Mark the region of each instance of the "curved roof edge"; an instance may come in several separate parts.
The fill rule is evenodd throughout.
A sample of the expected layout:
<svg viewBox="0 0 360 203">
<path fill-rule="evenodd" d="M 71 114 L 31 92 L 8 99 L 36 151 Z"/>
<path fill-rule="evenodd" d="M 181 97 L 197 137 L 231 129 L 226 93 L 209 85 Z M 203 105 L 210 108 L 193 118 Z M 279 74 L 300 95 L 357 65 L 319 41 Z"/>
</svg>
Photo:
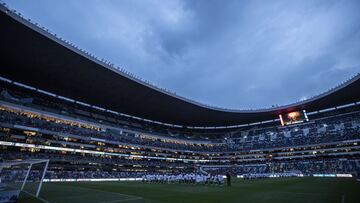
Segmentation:
<svg viewBox="0 0 360 203">
<path fill-rule="evenodd" d="M 152 119 L 150 115 L 143 116 L 137 113 L 132 114 L 131 111 L 124 113 L 131 115 L 160 122 L 169 123 L 177 125 L 202 126 L 207 126 L 212 125 L 217 126 L 222 125 L 227 126 L 229 125 L 249 123 L 251 121 L 264 121 L 265 118 L 274 118 L 274 113 L 277 113 L 308 106 L 333 94 L 340 91 L 353 84 L 360 79 L 360 74 L 355 75 L 354 77 L 339 85 L 329 90 L 308 99 L 281 106 L 257 109 L 241 110 L 221 108 L 207 105 L 181 96 L 158 87 L 131 74 L 120 68 L 115 66 L 106 60 L 102 60 L 72 44 L 67 41 L 60 38 L 55 34 L 50 33 L 46 28 L 40 27 L 37 24 L 23 18 L 20 14 L 15 11 L 11 11 L 4 4 L 0 5 L 1 11 L 11 18 L 24 25 L 46 38 L 64 47 L 69 50 L 67 54 L 73 52 L 103 68 L 105 68 L 119 76 L 118 77 L 111 75 L 118 80 L 122 80 L 123 77 L 144 87 L 141 88 L 148 88 L 157 92 L 151 94 L 158 95 L 158 93 L 168 96 L 171 97 L 169 100 L 177 99 L 176 103 L 182 103 L 184 109 L 193 107 L 195 112 L 201 112 L 204 114 L 201 119 L 208 119 L 207 114 L 213 114 L 209 117 L 217 117 L 215 114 L 224 114 L 218 118 L 216 122 L 209 122 L 210 124 L 206 124 L 206 122 L 191 122 L 190 118 L 188 122 L 173 122 L 170 115 L 160 116 L 158 117 L 166 117 L 171 119 L 157 119 L 155 115 Z M 350 99 L 350 102 L 355 102 L 359 100 L 359 93 L 356 91 L 356 99 Z M 21 78 L 19 81 L 25 84 L 32 86 L 31 81 L 25 81 Z M 248 122 L 244 122 L 248 114 L 253 114 Z M 117 111 L 122 108 L 106 107 L 105 108 Z M 161 105 L 161 98 L 154 103 Z M 17 81 L 15 76 L 13 74 L 10 79 Z M 49 92 L 53 92 L 57 94 L 64 95 L 55 91 L 51 91 L 51 87 Z M 94 104 L 94 102 L 89 102 L 82 100 L 78 100 L 80 101 Z M 4 32 L 4 36 L 2 38 L 6 37 L 9 33 Z M 13 61 L 11 61 L 4 65 L 13 64 Z M 74 99 L 71 96 L 63 95 L 72 99 Z M 147 105 L 144 103 L 140 103 L 137 105 Z M 5 76 L 11 75 L 8 71 Z M 263 116 L 267 113 L 272 116 Z M 48 85 L 45 82 L 40 85 Z M 235 121 L 227 122 L 227 119 Z M 259 115 L 258 119 L 253 118 Z M 19 66 L 24 66 L 24 64 L 19 64 Z M 35 88 L 40 88 L 38 84 Z M 107 103 L 103 101 L 105 107 Z M 227 118 L 226 114 L 230 114 L 228 118 Z M 221 120 L 225 121 L 221 125 Z M 177 112 L 172 115 L 176 116 Z M 355 89 L 359 89 L 359 87 L 355 87 Z M 139 87 L 135 90 L 139 91 Z M 335 102 L 333 106 L 337 105 Z M 26 45 L 26 43 L 20 45 Z M 55 64 L 57 61 L 53 61 Z M 50 89 L 44 89 L 47 91 Z M 245 114 L 242 117 L 241 114 Z M 16 34 L 21 35 L 21 33 Z"/>
</svg>

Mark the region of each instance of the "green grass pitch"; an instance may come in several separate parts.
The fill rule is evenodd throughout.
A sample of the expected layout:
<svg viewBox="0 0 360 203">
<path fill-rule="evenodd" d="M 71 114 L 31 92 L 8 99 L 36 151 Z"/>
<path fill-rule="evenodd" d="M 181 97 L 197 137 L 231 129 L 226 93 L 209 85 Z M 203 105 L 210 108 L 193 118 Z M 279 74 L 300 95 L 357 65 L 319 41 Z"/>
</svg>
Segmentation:
<svg viewBox="0 0 360 203">
<path fill-rule="evenodd" d="M 102 182 L 60 183 L 44 183 L 42 191 L 40 196 L 45 200 L 51 203 L 134 203 L 237 203 L 241 202 L 258 203 L 264 202 L 277 203 L 287 202 L 294 203 L 332 203 L 360 203 L 360 183 L 351 178 L 310 178 L 294 178 L 272 179 L 254 180 L 248 181 L 239 179 L 235 179 L 231 187 L 221 186 L 190 185 L 180 184 L 151 184 L 139 182 Z M 24 193 L 21 196 L 20 203 L 41 203 L 42 201 L 32 198 Z"/>
</svg>

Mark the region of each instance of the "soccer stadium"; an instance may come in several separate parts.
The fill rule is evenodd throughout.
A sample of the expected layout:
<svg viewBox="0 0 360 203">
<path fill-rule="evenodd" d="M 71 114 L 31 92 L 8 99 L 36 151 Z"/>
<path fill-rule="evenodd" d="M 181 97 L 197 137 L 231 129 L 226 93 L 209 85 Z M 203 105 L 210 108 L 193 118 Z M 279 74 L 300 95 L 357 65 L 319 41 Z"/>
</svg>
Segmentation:
<svg viewBox="0 0 360 203">
<path fill-rule="evenodd" d="M 336 81 L 337 85 L 321 93 L 282 105 L 245 110 L 214 107 L 170 91 L 136 76 L 124 69 L 81 48 L 35 22 L 1 1 L 0 14 L 1 65 L 0 70 L 0 202 L 44 203 L 178 203 L 289 202 L 317 202 L 360 203 L 360 66 L 355 75 L 347 75 L 346 81 Z M 294 80 L 308 80 L 295 77 Z"/>
</svg>

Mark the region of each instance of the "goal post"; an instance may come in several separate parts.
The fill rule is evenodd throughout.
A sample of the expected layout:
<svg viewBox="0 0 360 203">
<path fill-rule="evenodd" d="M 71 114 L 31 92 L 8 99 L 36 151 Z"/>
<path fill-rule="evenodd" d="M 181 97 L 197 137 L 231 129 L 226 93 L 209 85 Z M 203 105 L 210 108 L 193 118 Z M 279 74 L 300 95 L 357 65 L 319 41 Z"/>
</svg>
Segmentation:
<svg viewBox="0 0 360 203">
<path fill-rule="evenodd" d="M 17 160 L 0 162 L 0 199 L 9 198 L 17 199 L 21 191 L 27 193 L 27 194 L 37 198 L 39 197 L 42 186 L 43 181 L 48 168 L 49 160 L 47 159 L 30 159 L 26 160 Z M 8 202 L 13 202 L 12 200 Z"/>
</svg>

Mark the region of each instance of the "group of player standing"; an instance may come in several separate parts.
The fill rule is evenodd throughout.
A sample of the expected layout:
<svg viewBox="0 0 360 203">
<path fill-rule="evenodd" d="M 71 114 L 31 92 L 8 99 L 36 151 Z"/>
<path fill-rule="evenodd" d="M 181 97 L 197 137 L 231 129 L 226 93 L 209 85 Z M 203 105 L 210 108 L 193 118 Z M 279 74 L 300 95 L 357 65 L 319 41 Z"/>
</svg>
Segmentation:
<svg viewBox="0 0 360 203">
<path fill-rule="evenodd" d="M 143 178 L 143 182 L 156 183 L 178 183 L 193 184 L 197 184 L 218 185 L 223 185 L 224 183 L 224 177 L 221 175 L 199 174 L 192 173 L 188 174 L 171 174 L 169 175 L 165 174 L 145 175 L 141 178 Z"/>
</svg>

